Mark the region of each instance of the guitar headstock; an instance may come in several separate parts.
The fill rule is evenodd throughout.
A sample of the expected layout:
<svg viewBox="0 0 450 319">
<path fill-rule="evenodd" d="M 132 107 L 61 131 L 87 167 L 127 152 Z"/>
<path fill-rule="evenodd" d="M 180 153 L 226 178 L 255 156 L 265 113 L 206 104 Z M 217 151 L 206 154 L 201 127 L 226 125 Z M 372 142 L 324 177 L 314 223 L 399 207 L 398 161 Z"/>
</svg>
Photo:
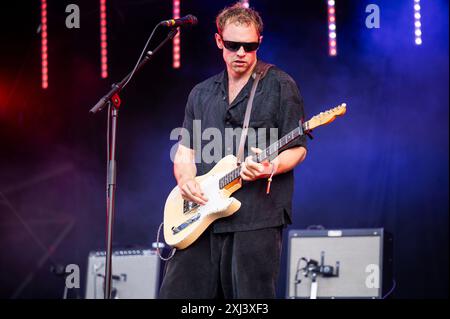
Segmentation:
<svg viewBox="0 0 450 319">
<path fill-rule="evenodd" d="M 312 130 L 316 127 L 323 125 L 328 124 L 335 120 L 336 117 L 344 115 L 346 112 L 346 103 L 343 103 L 338 106 L 328 110 L 320 113 L 310 119 L 308 122 L 304 123 L 304 129 L 308 130 Z"/>
</svg>

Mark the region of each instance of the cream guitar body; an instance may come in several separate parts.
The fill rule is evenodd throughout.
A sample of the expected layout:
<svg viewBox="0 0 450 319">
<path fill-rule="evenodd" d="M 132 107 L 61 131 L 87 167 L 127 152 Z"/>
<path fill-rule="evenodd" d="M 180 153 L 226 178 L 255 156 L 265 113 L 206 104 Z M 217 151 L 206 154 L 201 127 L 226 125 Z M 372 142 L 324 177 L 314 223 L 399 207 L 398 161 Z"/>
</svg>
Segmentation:
<svg viewBox="0 0 450 319">
<path fill-rule="evenodd" d="M 231 194 L 240 188 L 241 184 L 240 179 L 220 189 L 220 179 L 224 177 L 229 172 L 237 168 L 237 158 L 232 155 L 228 155 L 219 161 L 207 174 L 195 177 L 208 199 L 207 205 L 201 206 L 183 200 L 178 187 L 176 187 L 172 190 L 167 199 L 164 212 L 164 235 L 166 243 L 179 249 L 185 248 L 198 238 L 211 223 L 217 219 L 229 216 L 233 214 L 240 208 L 241 204 L 238 200 L 232 197 Z"/>
</svg>

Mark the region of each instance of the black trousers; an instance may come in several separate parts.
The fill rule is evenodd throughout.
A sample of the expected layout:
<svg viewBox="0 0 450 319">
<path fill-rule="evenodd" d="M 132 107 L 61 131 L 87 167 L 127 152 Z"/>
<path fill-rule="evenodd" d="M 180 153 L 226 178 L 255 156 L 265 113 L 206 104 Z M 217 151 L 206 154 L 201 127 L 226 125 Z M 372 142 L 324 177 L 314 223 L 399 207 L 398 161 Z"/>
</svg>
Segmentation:
<svg viewBox="0 0 450 319">
<path fill-rule="evenodd" d="M 282 227 L 276 227 L 251 231 L 246 231 L 214 234 L 210 227 L 191 245 L 186 249 L 176 251 L 174 257 L 167 262 L 163 281 L 160 289 L 159 298 L 168 299 L 200 299 L 276 298 L 276 283 L 278 278 L 282 241 Z"/>
</svg>

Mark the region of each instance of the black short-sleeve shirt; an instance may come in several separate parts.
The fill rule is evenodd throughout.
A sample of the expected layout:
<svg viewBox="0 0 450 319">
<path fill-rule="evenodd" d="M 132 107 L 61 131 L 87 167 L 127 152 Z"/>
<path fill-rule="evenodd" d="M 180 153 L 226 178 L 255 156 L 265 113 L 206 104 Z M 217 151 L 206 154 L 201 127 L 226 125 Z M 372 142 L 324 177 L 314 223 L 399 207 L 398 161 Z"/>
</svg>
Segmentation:
<svg viewBox="0 0 450 319">
<path fill-rule="evenodd" d="M 197 176 L 205 174 L 212 169 L 219 159 L 229 154 L 236 155 L 240 136 L 230 135 L 232 130 L 242 128 L 243 122 L 248 100 L 253 82 L 252 76 L 231 104 L 228 103 L 228 78 L 226 70 L 200 83 L 193 88 L 189 96 L 185 111 L 183 126 L 187 133 L 181 136 L 180 143 L 189 148 L 194 149 L 196 154 Z M 255 95 L 249 126 L 249 134 L 244 154 L 248 157 L 248 145 L 250 141 L 263 143 L 256 146 L 269 146 L 271 142 L 277 140 L 298 127 L 300 120 L 305 120 L 303 99 L 295 82 L 288 74 L 273 65 L 264 78 L 259 82 Z M 285 173 L 274 176 L 271 184 L 270 193 L 266 195 L 267 179 L 261 179 L 251 182 L 245 182 L 241 188 L 232 195 L 241 202 L 241 208 L 232 216 L 216 220 L 213 225 L 215 232 L 228 232 L 252 230 L 283 225 L 291 223 L 294 177 L 293 170 Z M 298 146 L 306 147 L 306 138 L 302 136 L 289 144 L 288 148 Z M 217 147 L 218 137 L 221 147 Z M 210 156 L 201 156 L 202 152 Z M 216 145 L 215 150 L 210 147 Z"/>
</svg>

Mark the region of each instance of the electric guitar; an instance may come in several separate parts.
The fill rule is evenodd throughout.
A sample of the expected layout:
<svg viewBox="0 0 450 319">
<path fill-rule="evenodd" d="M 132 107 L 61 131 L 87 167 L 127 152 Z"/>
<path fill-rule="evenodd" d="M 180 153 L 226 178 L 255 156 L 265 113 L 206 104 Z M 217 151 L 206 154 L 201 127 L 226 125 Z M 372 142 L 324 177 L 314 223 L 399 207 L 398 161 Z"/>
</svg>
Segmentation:
<svg viewBox="0 0 450 319">
<path fill-rule="evenodd" d="M 191 244 L 206 230 L 209 225 L 217 219 L 229 216 L 235 213 L 241 207 L 241 202 L 230 196 L 242 186 L 240 175 L 240 168 L 237 164 L 237 158 L 233 155 L 228 155 L 220 160 L 207 174 L 195 177 L 195 179 L 200 185 L 208 200 L 205 205 L 200 205 L 183 199 L 178 186 L 173 189 L 166 200 L 164 211 L 164 236 L 167 244 L 178 249 L 183 249 L 187 247 Z M 253 156 L 253 160 L 257 162 L 261 162 L 276 154 L 294 140 L 300 137 L 304 132 L 308 132 L 317 127 L 330 123 L 338 116 L 345 114 L 346 110 L 346 104 L 344 103 L 336 107 L 321 113 L 315 116 L 292 131 L 284 136 L 257 155 Z"/>
</svg>

